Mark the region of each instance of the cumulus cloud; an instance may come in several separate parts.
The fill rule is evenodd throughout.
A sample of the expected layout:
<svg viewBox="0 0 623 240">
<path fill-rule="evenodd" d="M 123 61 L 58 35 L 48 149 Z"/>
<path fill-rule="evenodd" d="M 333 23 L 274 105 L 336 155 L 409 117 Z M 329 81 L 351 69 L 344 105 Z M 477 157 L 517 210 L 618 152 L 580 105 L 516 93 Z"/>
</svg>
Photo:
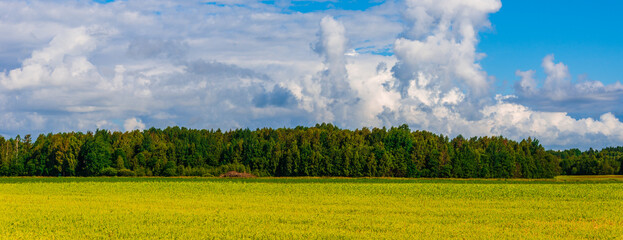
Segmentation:
<svg viewBox="0 0 623 240">
<path fill-rule="evenodd" d="M 319 38 L 314 50 L 319 54 L 324 57 L 324 61 L 326 68 L 321 74 L 322 94 L 330 98 L 337 98 L 350 90 L 350 88 L 346 80 L 348 77 L 345 66 L 346 62 L 345 58 L 347 40 L 345 37 L 345 30 L 343 25 L 331 17 L 323 17 L 320 23 L 320 30 L 318 33 Z"/>
<path fill-rule="evenodd" d="M 544 89 L 552 94 L 551 97 L 554 99 L 560 99 L 565 97 L 570 89 L 570 75 L 567 66 L 561 63 L 553 63 L 554 55 L 547 55 L 543 60 L 542 65 L 547 77 L 544 83 Z"/>
<path fill-rule="evenodd" d="M 623 123 L 611 113 L 606 113 L 602 115 L 597 119 L 589 118 L 575 119 L 563 112 L 544 112 L 532 110 L 522 105 L 502 102 L 501 101 L 496 104 L 485 108 L 482 110 L 486 117 L 479 124 L 493 127 L 489 130 L 491 134 L 507 136 L 513 138 L 519 138 L 527 136 L 535 136 L 550 147 L 557 148 L 562 148 L 570 146 L 607 146 L 613 143 L 619 143 L 623 142 Z M 578 144 L 580 141 L 582 145 Z"/>
<path fill-rule="evenodd" d="M 403 14 L 409 25 L 402 37 L 396 40 L 394 50 L 399 62 L 394 68 L 395 77 L 400 81 L 400 89 L 404 96 L 411 82 L 421 72 L 426 73 L 437 82 L 442 91 L 447 91 L 458 85 L 465 85 L 470 93 L 481 97 L 489 91 L 489 85 L 486 74 L 476 61 L 484 56 L 475 52 L 475 47 L 478 41 L 477 31 L 482 28 L 490 26 L 488 19 L 488 14 L 496 12 L 501 8 L 500 0 L 486 0 L 464 1 L 455 0 L 435 1 L 408 0 Z"/>
<path fill-rule="evenodd" d="M 487 79 L 487 75 L 477 62 L 484 55 L 476 52 L 477 31 L 489 27 L 488 14 L 495 12 L 501 7 L 500 1 L 448 1 L 406 1 L 403 12 L 406 28 L 394 44 L 394 51 L 397 61 L 391 69 L 393 80 L 387 84 L 389 90 L 398 92 L 401 96 L 394 108 L 389 108 L 378 116 L 391 122 L 406 122 L 417 128 L 427 129 L 444 134 L 456 134 L 470 131 L 466 123 L 483 117 L 479 110 L 491 101 L 488 98 L 491 83 Z M 466 124 L 456 124 L 462 121 Z"/>
<path fill-rule="evenodd" d="M 97 128 L 128 130 L 175 125 L 197 128 L 279 127 L 331 122 L 347 128 L 391 126 L 407 123 L 414 129 L 422 129 L 453 136 L 502 135 L 517 139 L 536 136 L 548 147 L 595 147 L 623 144 L 623 127 L 614 109 L 622 100 L 623 84 L 605 85 L 597 81 L 573 81 L 567 66 L 554 61 L 553 55 L 546 56 L 541 63 L 546 77 L 538 80 L 534 70 L 516 71 L 519 78 L 514 96 L 494 96 L 491 79 L 478 63 L 485 55 L 476 51 L 479 31 L 490 27 L 488 16 L 501 8 L 500 0 L 422 0 L 388 1 L 365 11 L 332 10 L 297 14 L 284 9 L 290 3 L 271 4 L 243 1 L 219 1 L 212 4 L 190 1 L 117 1 L 101 5 L 87 0 L 56 3 L 45 1 L 0 1 L 0 15 L 5 16 L 0 23 L 0 66 L 4 71 L 0 73 L 0 133 L 7 135 L 44 132 L 93 130 Z M 595 115 L 589 118 L 573 118 L 572 106 Z"/>
<path fill-rule="evenodd" d="M 623 101 L 623 85 L 619 82 L 605 86 L 601 81 L 581 80 L 573 82 L 572 77 L 568 70 L 568 66 L 561 62 L 554 63 L 554 55 L 548 55 L 543 58 L 542 64 L 543 70 L 546 75 L 545 79 L 541 81 L 541 87 L 539 87 L 539 82 L 534 76 L 536 71 L 532 70 L 523 71 L 517 70 L 516 74 L 520 79 L 515 86 L 515 90 L 518 98 L 513 100 L 513 102 L 520 103 L 534 108 L 538 110 L 568 112 L 575 114 L 580 113 L 599 116 L 605 112 L 615 112 L 621 114 L 618 104 Z"/>
<path fill-rule="evenodd" d="M 301 96 L 301 107 L 313 113 L 313 120 L 317 122 L 330 122 L 345 127 L 355 127 L 388 125 L 392 124 L 377 116 L 383 112 L 394 108 L 399 97 L 396 92 L 390 89 L 386 89 L 383 85 L 390 82 L 392 78 L 386 62 L 395 62 L 394 58 L 376 55 L 363 58 L 349 47 L 350 41 L 346 36 L 348 35 L 342 22 L 330 16 L 324 16 L 320 22 L 316 41 L 312 49 L 323 58 L 323 68 L 315 74 L 301 82 L 302 87 Z"/>
<path fill-rule="evenodd" d="M 351 105 L 356 104 L 357 99 L 349 84 L 349 78 L 346 66 L 346 51 L 348 39 L 346 39 L 344 25 L 340 22 L 336 21 L 333 17 L 325 16 L 320 21 L 316 44 L 312 46 L 313 50 L 323 58 L 323 69 L 318 72 L 308 82 L 303 82 L 306 86 L 303 88 L 304 102 L 303 104 L 308 106 L 307 110 L 315 112 L 317 116 L 317 121 L 330 122 L 338 123 L 340 125 L 346 125 L 346 119 Z"/>
<path fill-rule="evenodd" d="M 125 131 L 140 130 L 146 129 L 145 128 L 145 124 L 137 118 L 129 118 L 124 121 L 124 127 Z"/>
<path fill-rule="evenodd" d="M 33 51 L 31 57 L 23 61 L 21 68 L 13 69 L 6 75 L 0 75 L 0 82 L 3 88 L 11 90 L 27 88 L 33 88 L 47 86 L 56 86 L 68 84 L 78 84 L 82 81 L 98 80 L 96 74 L 92 71 L 96 68 L 82 55 L 96 47 L 94 41 L 88 33 L 85 27 L 79 27 L 81 28 L 69 29 L 58 34 L 52 39 L 47 47 Z"/>
<path fill-rule="evenodd" d="M 537 89 L 537 83 L 535 79 L 534 78 L 535 72 L 534 70 L 522 71 L 518 70 L 514 73 L 522 79 L 517 83 L 516 88 L 519 94 L 526 95 L 531 95 L 536 93 Z"/>
</svg>

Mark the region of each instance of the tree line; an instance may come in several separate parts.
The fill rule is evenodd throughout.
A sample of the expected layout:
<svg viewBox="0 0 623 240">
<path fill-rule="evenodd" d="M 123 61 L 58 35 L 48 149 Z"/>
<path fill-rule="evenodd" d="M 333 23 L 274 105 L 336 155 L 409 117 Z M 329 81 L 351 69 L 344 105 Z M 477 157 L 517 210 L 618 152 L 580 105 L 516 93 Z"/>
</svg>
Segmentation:
<svg viewBox="0 0 623 240">
<path fill-rule="evenodd" d="M 561 151 L 550 151 L 552 154 L 561 159 L 560 165 L 561 167 L 561 174 L 566 175 L 602 175 L 623 174 L 623 168 L 621 168 L 623 160 L 623 147 L 609 147 L 603 149 L 600 151 L 590 148 L 589 150 L 583 152 L 578 149 L 572 149 Z"/>
<path fill-rule="evenodd" d="M 101 130 L 85 133 L 75 132 L 40 135 L 34 141 L 30 135 L 8 139 L 0 137 L 0 176 L 7 176 L 203 176 L 216 176 L 230 170 L 252 173 L 259 176 L 334 176 L 357 177 L 424 177 L 447 178 L 550 178 L 560 174 L 620 174 L 623 148 L 608 148 L 601 151 L 590 150 L 585 152 L 574 149 L 562 151 L 546 151 L 538 140 L 529 138 L 518 142 L 501 137 L 474 137 L 467 139 L 460 135 L 452 139 L 426 131 L 413 131 L 406 125 L 389 128 L 365 128 L 353 130 L 341 129 L 331 124 L 318 124 L 314 127 L 244 129 L 226 131 L 216 130 L 200 130 L 175 127 L 124 132 Z"/>
</svg>

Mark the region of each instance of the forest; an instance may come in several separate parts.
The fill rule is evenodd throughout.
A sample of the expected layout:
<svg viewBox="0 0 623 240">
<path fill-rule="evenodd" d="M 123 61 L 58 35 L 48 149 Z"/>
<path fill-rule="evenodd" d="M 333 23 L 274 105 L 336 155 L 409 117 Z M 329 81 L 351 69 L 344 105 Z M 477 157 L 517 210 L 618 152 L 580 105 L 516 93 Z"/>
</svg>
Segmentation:
<svg viewBox="0 0 623 240">
<path fill-rule="evenodd" d="M 103 130 L 85 133 L 79 132 L 41 134 L 34 141 L 31 135 L 6 139 L 0 136 L 0 176 L 216 176 L 227 171 L 247 172 L 260 176 L 332 176 L 357 177 L 494 178 L 550 178 L 560 175 L 622 174 L 623 147 L 605 148 L 599 151 L 591 149 L 583 152 L 577 149 L 558 151 L 546 150 L 536 139 L 528 138 L 519 142 L 507 139 L 501 136 L 464 138 L 460 135 L 454 138 L 419 130 L 413 131 L 406 125 L 388 128 L 341 129 L 331 124 L 322 123 L 313 127 L 244 129 L 226 131 L 216 130 L 201 130 L 173 127 L 123 132 Z"/>
</svg>

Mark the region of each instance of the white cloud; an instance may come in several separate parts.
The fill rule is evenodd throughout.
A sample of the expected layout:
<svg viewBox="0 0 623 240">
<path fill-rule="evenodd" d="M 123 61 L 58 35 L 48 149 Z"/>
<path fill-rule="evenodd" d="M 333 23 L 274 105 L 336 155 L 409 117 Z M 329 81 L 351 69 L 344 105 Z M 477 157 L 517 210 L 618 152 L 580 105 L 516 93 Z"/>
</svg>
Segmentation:
<svg viewBox="0 0 623 240">
<path fill-rule="evenodd" d="M 527 95 L 531 95 L 537 92 L 537 83 L 535 79 L 534 78 L 535 71 L 533 70 L 523 71 L 517 70 L 515 74 L 520 77 L 521 77 L 521 79 L 518 84 L 518 89 L 522 94 Z"/>
<path fill-rule="evenodd" d="M 129 131 L 136 130 L 136 129 L 141 130 L 145 129 L 145 125 L 140 119 L 134 118 L 130 118 L 125 120 L 123 125 L 125 130 L 125 131 Z"/>
<path fill-rule="evenodd" d="M 623 143 L 623 123 L 612 114 L 608 113 L 601 115 L 599 119 L 585 118 L 577 120 L 562 112 L 546 112 L 534 111 L 522 105 L 502 102 L 498 102 L 498 104 L 484 108 L 483 111 L 486 120 L 480 123 L 494 127 L 490 130 L 489 134 L 496 135 L 502 135 L 513 138 L 521 138 L 527 136 L 532 136 L 537 138 L 550 146 L 561 148 L 567 146 L 607 146 L 613 143 Z"/>
<path fill-rule="evenodd" d="M 400 87 L 403 92 L 408 88 L 409 81 L 417 76 L 412 75 L 419 72 L 426 72 L 433 76 L 439 83 L 439 87 L 444 91 L 450 90 L 457 85 L 467 85 L 469 93 L 479 96 L 484 96 L 489 90 L 489 85 L 486 74 L 476 62 L 483 56 L 475 51 L 475 47 L 478 41 L 477 36 L 477 30 L 490 26 L 488 19 L 488 14 L 498 11 L 501 6 L 500 0 L 478 0 L 466 1 L 456 0 L 434 1 L 406 0 L 405 19 L 409 24 L 408 28 L 403 34 L 404 38 L 396 39 L 394 51 L 400 62 L 394 70 L 396 76 L 400 81 Z"/>
<path fill-rule="evenodd" d="M 320 84 L 322 87 L 322 94 L 327 97 L 332 98 L 337 98 L 341 97 L 351 89 L 346 81 L 348 77 L 346 70 L 346 55 L 345 57 L 347 40 L 345 37 L 345 32 L 343 24 L 338 22 L 331 17 L 323 17 L 320 23 L 319 39 L 314 49 L 317 53 L 324 57 L 324 61 L 326 68 L 321 74 Z"/>
<path fill-rule="evenodd" d="M 79 84 L 80 81 L 92 81 L 97 82 L 99 79 L 96 73 L 94 73 L 95 67 L 84 57 L 84 53 L 92 51 L 95 47 L 94 41 L 83 26 L 79 28 L 66 30 L 56 35 L 50 42 L 48 46 L 42 49 L 33 51 L 32 56 L 23 61 L 21 68 L 11 70 L 7 75 L 0 75 L 0 82 L 3 88 L 11 90 L 32 87 L 41 87 L 53 85 L 58 86 L 58 85 Z"/>
<path fill-rule="evenodd" d="M 553 55 L 547 55 L 543 60 L 542 65 L 547 76 L 545 80 L 543 88 L 551 94 L 553 99 L 561 99 L 565 97 L 570 89 L 570 75 L 567 66 L 561 63 L 553 63 L 554 57 Z"/>
<path fill-rule="evenodd" d="M 519 97 L 514 102 L 532 106 L 538 110 L 581 113 L 597 116 L 609 111 L 617 111 L 621 114 L 618 104 L 623 100 L 623 88 L 620 82 L 604 86 L 603 82 L 587 80 L 579 80 L 576 82 L 572 82 L 572 77 L 568 70 L 568 66 L 561 62 L 555 63 L 553 55 L 546 55 L 541 63 L 546 76 L 542 83 L 542 87 L 538 87 L 538 80 L 534 78 L 535 72 L 534 70 L 523 71 L 517 70 L 516 75 L 521 78 L 515 87 L 516 92 Z"/>
</svg>

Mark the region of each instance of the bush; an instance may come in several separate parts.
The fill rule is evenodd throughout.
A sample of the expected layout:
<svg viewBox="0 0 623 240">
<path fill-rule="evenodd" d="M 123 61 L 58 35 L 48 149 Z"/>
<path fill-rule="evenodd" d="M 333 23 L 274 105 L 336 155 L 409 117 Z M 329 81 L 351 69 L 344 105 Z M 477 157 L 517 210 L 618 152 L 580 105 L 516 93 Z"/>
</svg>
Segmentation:
<svg viewBox="0 0 623 240">
<path fill-rule="evenodd" d="M 187 172 L 186 174 L 186 168 L 184 166 L 180 165 L 178 165 L 177 168 L 176 172 L 178 176 L 186 176 Z"/>
<path fill-rule="evenodd" d="M 174 168 L 167 168 L 165 169 L 164 169 L 161 175 L 164 176 L 170 177 L 171 176 L 176 176 L 176 169 Z"/>
<path fill-rule="evenodd" d="M 134 171 L 127 169 L 122 169 L 117 172 L 118 177 L 119 176 L 124 176 L 131 177 L 136 176 L 136 173 Z"/>
<path fill-rule="evenodd" d="M 228 164 L 222 165 L 218 167 L 208 169 L 207 173 L 208 173 L 214 176 L 218 176 L 225 173 L 232 171 L 240 172 L 243 173 L 247 173 L 251 170 L 244 165 L 239 163 L 231 163 L 233 164 Z"/>
<path fill-rule="evenodd" d="M 221 166 L 221 172 L 223 173 L 231 171 L 242 172 L 248 172 L 248 170 L 246 166 L 242 164 L 238 163 L 233 163 L 235 164 L 226 164 Z"/>
<path fill-rule="evenodd" d="M 256 169 L 256 170 L 251 171 L 251 175 L 252 174 L 258 177 L 268 177 L 271 175 L 267 172 L 269 171 L 264 170 L 260 170 Z"/>
<path fill-rule="evenodd" d="M 177 168 L 175 162 L 171 161 L 170 161 L 166 163 L 164 169 L 161 174 L 163 176 L 167 176 L 167 177 L 171 176 L 175 176 L 177 175 L 176 170 Z"/>
<path fill-rule="evenodd" d="M 144 168 L 137 168 L 135 172 L 136 176 L 137 176 L 141 177 L 146 175 L 145 170 Z"/>
<path fill-rule="evenodd" d="M 117 176 L 117 171 L 116 169 L 111 167 L 106 167 L 108 168 L 105 168 L 100 171 L 100 175 L 107 176 Z"/>
<path fill-rule="evenodd" d="M 180 172 L 178 167 L 178 175 L 183 176 L 204 176 L 205 174 L 209 174 L 207 169 L 203 167 L 185 167 L 183 172 Z M 213 175 L 211 174 L 210 174 L 211 176 Z"/>
</svg>

